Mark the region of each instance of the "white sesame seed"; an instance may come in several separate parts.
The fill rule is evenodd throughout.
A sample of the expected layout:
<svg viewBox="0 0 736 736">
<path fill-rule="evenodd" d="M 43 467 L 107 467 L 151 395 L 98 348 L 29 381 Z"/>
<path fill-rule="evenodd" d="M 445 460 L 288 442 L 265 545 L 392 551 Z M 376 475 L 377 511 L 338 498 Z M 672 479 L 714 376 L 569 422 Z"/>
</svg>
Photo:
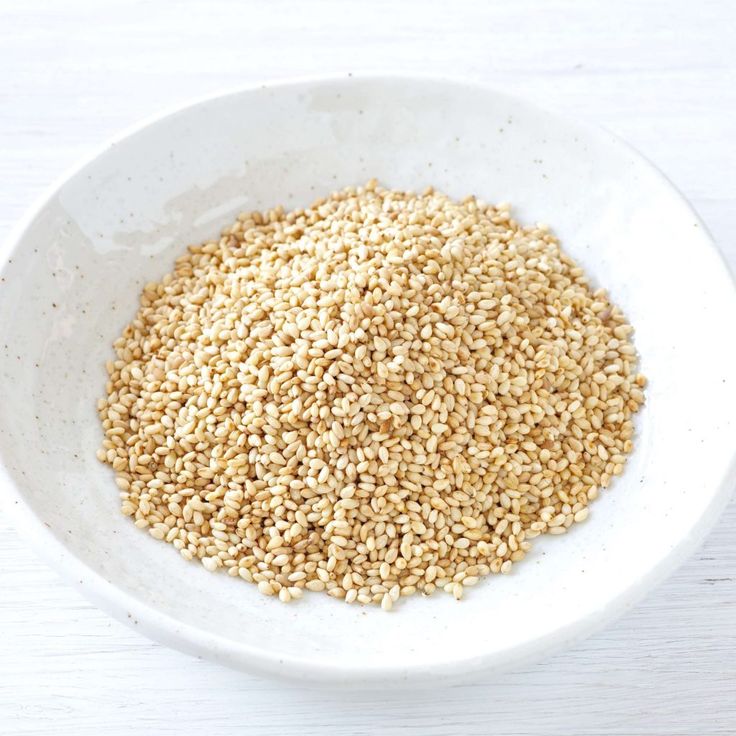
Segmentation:
<svg viewBox="0 0 736 736">
<path fill-rule="evenodd" d="M 202 558 L 202 565 L 209 571 L 213 572 L 218 569 L 218 564 L 216 558 L 210 557 L 206 557 Z"/>
<path fill-rule="evenodd" d="M 633 447 L 634 415 L 644 401 L 645 378 L 638 374 L 631 327 L 603 291 L 594 291 L 546 227 L 518 225 L 505 205 L 493 207 L 471 197 L 458 203 L 431 189 L 420 195 L 382 189 L 374 180 L 361 188 L 347 188 L 303 210 L 244 213 L 218 240 L 191 247 L 162 281 L 145 286 L 138 314 L 114 345 L 118 360 L 108 361 L 108 394 L 97 406 L 105 437 L 96 457 L 114 468 L 122 512 L 153 537 L 174 545 L 184 558 L 257 585 L 259 591 L 287 603 L 309 590 L 351 603 L 374 603 L 389 611 L 401 597 L 442 588 L 459 600 L 484 575 L 507 572 L 530 551 L 530 540 L 542 533 L 561 534 L 588 517 L 588 504 L 621 473 Z"/>
</svg>

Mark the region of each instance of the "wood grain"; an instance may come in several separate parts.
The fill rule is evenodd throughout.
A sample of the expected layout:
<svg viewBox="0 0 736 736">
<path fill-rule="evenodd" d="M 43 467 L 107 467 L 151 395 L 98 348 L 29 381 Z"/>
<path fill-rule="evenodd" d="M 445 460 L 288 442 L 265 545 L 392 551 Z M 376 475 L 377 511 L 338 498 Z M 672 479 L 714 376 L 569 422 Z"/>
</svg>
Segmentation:
<svg viewBox="0 0 736 736">
<path fill-rule="evenodd" d="M 194 97 L 259 80 L 352 70 L 432 73 L 476 79 L 610 128 L 641 150 L 692 200 L 736 270 L 736 50 L 736 10 L 729 0 L 576 3 L 572 0 L 500 2 L 360 2 L 276 0 L 272 3 L 180 0 L 176 3 L 113 0 L 106 3 L 0 0 L 0 166 L 4 183 L 0 211 L 0 237 L 53 179 L 109 136 L 144 116 Z M 412 734 L 426 736 L 497 733 L 514 736 L 734 734 L 736 723 L 736 504 L 731 505 L 701 550 L 665 584 L 615 624 L 571 650 L 518 671 L 439 691 L 373 693 L 316 691 L 238 674 L 153 644 L 94 609 L 35 557 L 3 517 L 0 521 L 0 733 L 15 734 L 227 734 Z"/>
</svg>

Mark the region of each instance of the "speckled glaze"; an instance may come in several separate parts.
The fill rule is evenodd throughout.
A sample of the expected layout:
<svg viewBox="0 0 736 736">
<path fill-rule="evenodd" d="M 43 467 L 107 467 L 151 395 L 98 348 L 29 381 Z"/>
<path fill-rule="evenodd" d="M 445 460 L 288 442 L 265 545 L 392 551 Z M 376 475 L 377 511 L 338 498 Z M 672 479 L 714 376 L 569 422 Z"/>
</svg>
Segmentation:
<svg viewBox="0 0 736 736">
<path fill-rule="evenodd" d="M 0 482 L 7 506 L 32 545 L 100 606 L 157 640 L 238 668 L 335 685 L 381 685 L 461 677 L 539 657 L 602 625 L 635 601 L 693 549 L 726 500 L 726 481 L 733 476 L 736 400 L 733 369 L 736 349 L 725 323 L 736 315 L 736 290 L 701 222 L 672 186 L 636 153 L 608 134 L 566 121 L 502 94 L 450 81 L 391 78 L 340 79 L 299 82 L 246 90 L 204 101 L 156 120 L 112 144 L 62 183 L 22 224 L 0 257 Z M 592 505 L 591 519 L 563 537 L 537 539 L 532 552 L 509 576 L 493 576 L 479 583 L 460 604 L 444 594 L 407 600 L 392 613 L 342 604 L 317 593 L 289 606 L 259 595 L 253 586 L 185 562 L 172 547 L 153 540 L 121 515 L 112 473 L 94 458 L 101 436 L 94 403 L 102 395 L 111 342 L 133 316 L 142 284 L 165 274 L 186 245 L 213 236 L 240 211 L 276 205 L 304 205 L 317 196 L 374 176 L 390 187 L 420 189 L 430 184 L 458 197 L 472 192 L 490 201 L 510 200 L 520 221 L 548 221 L 566 248 L 625 310 L 636 329 L 635 339 L 650 386 L 637 425 L 636 449 L 623 476 Z"/>
</svg>

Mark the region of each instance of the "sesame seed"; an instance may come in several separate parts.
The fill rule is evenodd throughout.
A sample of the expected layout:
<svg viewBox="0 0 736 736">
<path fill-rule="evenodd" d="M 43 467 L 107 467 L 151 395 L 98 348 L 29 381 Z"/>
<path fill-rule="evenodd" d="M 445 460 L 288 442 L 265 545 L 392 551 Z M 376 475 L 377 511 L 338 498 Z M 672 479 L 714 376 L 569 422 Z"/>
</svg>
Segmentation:
<svg viewBox="0 0 736 736">
<path fill-rule="evenodd" d="M 216 239 L 189 248 L 161 281 L 144 286 L 138 312 L 114 344 L 105 397 L 96 404 L 105 437 L 96 457 L 113 468 L 123 514 L 153 538 L 173 545 L 183 558 L 255 585 L 262 594 L 290 603 L 310 590 L 350 603 L 375 604 L 388 611 L 404 597 L 443 590 L 458 600 L 485 575 L 509 573 L 540 534 L 561 535 L 588 518 L 588 504 L 622 472 L 633 445 L 635 415 L 643 403 L 646 380 L 638 371 L 632 328 L 604 291 L 593 288 L 547 227 L 518 224 L 506 204 L 493 206 L 469 197 L 459 203 L 430 188 L 420 195 L 386 189 L 373 182 L 334 193 L 304 209 L 244 213 Z"/>
</svg>

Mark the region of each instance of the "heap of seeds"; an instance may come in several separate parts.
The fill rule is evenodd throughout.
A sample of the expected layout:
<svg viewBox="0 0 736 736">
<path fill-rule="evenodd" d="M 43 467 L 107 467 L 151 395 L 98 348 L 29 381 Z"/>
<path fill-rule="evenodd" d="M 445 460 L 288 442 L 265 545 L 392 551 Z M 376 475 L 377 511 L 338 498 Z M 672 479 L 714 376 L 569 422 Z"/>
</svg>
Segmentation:
<svg viewBox="0 0 736 736">
<path fill-rule="evenodd" d="M 637 375 L 631 328 L 603 290 L 595 290 L 544 226 L 525 227 L 512 220 L 506 205 L 490 206 L 470 196 L 459 203 L 430 189 L 421 195 L 384 189 L 371 181 L 363 188 L 347 188 L 302 210 L 244 214 L 215 241 L 192 247 L 177 261 L 174 272 L 144 288 L 138 314 L 114 345 L 118 360 L 108 363 L 107 397 L 98 403 L 106 440 L 97 455 L 115 469 L 124 513 L 157 539 L 172 543 L 186 560 L 199 559 L 208 570 L 223 568 L 286 602 L 308 590 L 390 609 L 400 596 L 443 589 L 458 598 L 483 575 L 507 571 L 529 551 L 531 539 L 542 533 L 559 534 L 588 517 L 588 504 L 622 469 L 632 446 L 632 416 L 643 402 L 644 377 Z"/>
</svg>

